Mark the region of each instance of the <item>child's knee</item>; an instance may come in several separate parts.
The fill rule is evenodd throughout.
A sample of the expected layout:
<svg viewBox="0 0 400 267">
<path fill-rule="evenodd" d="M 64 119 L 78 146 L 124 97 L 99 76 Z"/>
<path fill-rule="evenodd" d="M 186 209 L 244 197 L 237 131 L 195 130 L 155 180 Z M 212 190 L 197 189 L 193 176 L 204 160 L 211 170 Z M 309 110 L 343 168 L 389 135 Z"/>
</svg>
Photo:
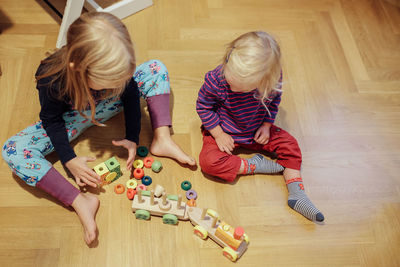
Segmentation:
<svg viewBox="0 0 400 267">
<path fill-rule="evenodd" d="M 200 153 L 199 160 L 199 164 L 203 172 L 210 174 L 215 175 L 215 173 L 219 173 L 221 168 L 225 168 L 223 167 L 227 164 L 226 163 L 228 159 L 229 161 L 230 155 L 226 153 L 224 153 L 224 155 L 218 151 L 208 151 L 205 153 Z"/>
<path fill-rule="evenodd" d="M 167 69 L 163 62 L 157 59 L 152 59 L 147 62 L 149 62 L 149 66 L 152 70 L 152 68 L 157 68 L 158 72 L 164 73 L 167 72 Z"/>
<path fill-rule="evenodd" d="M 202 153 L 200 153 L 199 158 L 199 164 L 203 172 L 209 173 L 212 168 L 213 164 L 213 161 L 208 157 Z"/>
<path fill-rule="evenodd" d="M 11 157 L 16 157 L 18 156 L 16 148 L 17 144 L 16 140 L 12 140 L 12 138 L 9 138 L 4 144 L 2 148 L 2 156 L 4 160 L 8 163 L 10 162 Z"/>
<path fill-rule="evenodd" d="M 218 160 L 213 157 L 210 156 L 210 151 L 203 153 L 201 152 L 199 156 L 199 164 L 203 172 L 207 173 L 208 174 L 212 174 L 217 164 L 216 163 L 217 161 Z"/>
</svg>

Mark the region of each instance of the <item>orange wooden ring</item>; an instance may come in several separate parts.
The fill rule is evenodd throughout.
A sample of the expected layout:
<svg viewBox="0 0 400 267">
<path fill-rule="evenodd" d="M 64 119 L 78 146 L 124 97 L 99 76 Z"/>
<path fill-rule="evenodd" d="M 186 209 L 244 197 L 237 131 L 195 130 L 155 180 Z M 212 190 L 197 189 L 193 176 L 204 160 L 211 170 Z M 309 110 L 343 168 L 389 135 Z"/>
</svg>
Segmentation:
<svg viewBox="0 0 400 267">
<path fill-rule="evenodd" d="M 187 201 L 187 205 L 191 207 L 196 207 L 196 203 L 195 199 L 191 199 Z"/>
<path fill-rule="evenodd" d="M 127 190 L 127 195 L 128 199 L 132 200 L 136 194 L 137 192 L 135 189 L 129 188 Z"/>
<path fill-rule="evenodd" d="M 120 194 L 124 193 L 125 189 L 124 185 L 120 184 L 118 184 L 114 186 L 114 192 L 118 194 Z"/>
<path fill-rule="evenodd" d="M 140 168 L 138 168 L 134 170 L 133 175 L 136 179 L 140 180 L 144 175 L 144 170 Z"/>
<path fill-rule="evenodd" d="M 143 163 L 144 161 L 144 166 L 147 168 L 151 168 L 152 165 L 154 161 L 155 160 L 151 157 L 146 157 L 145 159 L 144 157 Z"/>
</svg>

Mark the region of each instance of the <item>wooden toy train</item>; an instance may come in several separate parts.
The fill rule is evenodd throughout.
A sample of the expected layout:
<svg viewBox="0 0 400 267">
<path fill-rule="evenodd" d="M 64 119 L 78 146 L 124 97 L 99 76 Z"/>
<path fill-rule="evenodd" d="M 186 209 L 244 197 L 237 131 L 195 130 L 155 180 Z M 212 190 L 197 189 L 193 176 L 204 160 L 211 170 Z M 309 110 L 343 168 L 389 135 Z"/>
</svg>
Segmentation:
<svg viewBox="0 0 400 267">
<path fill-rule="evenodd" d="M 132 210 L 135 214 L 136 218 L 146 220 L 150 219 L 150 215 L 162 216 L 164 224 L 177 224 L 179 220 L 189 220 L 194 226 L 194 234 L 205 240 L 208 236 L 223 248 L 223 255 L 234 262 L 243 255 L 249 245 L 249 240 L 242 227 L 238 227 L 234 228 L 225 222 L 220 220 L 216 211 L 210 209 L 194 207 L 189 206 L 184 203 L 181 195 L 168 195 L 163 191 L 158 193 L 156 187 L 156 194 L 153 190 L 149 191 L 143 191 L 139 189 L 132 202 Z"/>
</svg>

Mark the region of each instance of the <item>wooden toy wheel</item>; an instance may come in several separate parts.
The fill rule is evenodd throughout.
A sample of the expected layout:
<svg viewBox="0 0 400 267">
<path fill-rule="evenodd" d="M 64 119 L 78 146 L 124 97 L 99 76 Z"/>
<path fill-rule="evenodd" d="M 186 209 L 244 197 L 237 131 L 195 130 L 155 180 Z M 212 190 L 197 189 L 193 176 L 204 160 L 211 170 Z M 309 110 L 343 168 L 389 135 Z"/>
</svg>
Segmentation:
<svg viewBox="0 0 400 267">
<path fill-rule="evenodd" d="M 233 262 L 235 262 L 237 259 L 237 255 L 236 253 L 232 248 L 228 247 L 224 247 L 223 251 L 223 255 Z"/>
<path fill-rule="evenodd" d="M 202 227 L 198 225 L 197 224 L 194 228 L 194 234 L 195 234 L 200 237 L 200 238 L 205 239 L 207 238 L 208 234 L 207 230 L 206 230 Z"/>
<path fill-rule="evenodd" d="M 165 214 L 163 217 L 163 223 L 167 224 L 176 225 L 178 223 L 178 219 L 175 215 L 171 214 Z"/>
<path fill-rule="evenodd" d="M 146 210 L 136 210 L 135 215 L 137 219 L 147 220 L 150 219 L 150 212 Z"/>
</svg>

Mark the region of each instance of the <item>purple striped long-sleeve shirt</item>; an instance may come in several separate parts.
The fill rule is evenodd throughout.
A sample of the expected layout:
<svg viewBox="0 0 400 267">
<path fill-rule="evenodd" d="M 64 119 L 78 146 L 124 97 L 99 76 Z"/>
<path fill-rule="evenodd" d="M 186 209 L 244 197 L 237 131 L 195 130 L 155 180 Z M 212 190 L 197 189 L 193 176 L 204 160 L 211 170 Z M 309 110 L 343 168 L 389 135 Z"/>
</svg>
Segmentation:
<svg viewBox="0 0 400 267">
<path fill-rule="evenodd" d="M 245 144 L 251 144 L 256 142 L 253 139 L 258 128 L 265 122 L 274 123 L 275 119 L 281 99 L 281 92 L 275 90 L 264 102 L 268 108 L 269 113 L 265 108 L 259 99 L 256 98 L 257 93 L 256 89 L 250 92 L 234 92 L 230 90 L 230 87 L 222 73 L 222 67 L 221 65 L 206 74 L 204 83 L 199 92 L 196 107 L 197 112 L 201 119 L 205 129 L 210 130 L 219 125 L 227 133 L 232 136 L 236 143 Z"/>
</svg>

